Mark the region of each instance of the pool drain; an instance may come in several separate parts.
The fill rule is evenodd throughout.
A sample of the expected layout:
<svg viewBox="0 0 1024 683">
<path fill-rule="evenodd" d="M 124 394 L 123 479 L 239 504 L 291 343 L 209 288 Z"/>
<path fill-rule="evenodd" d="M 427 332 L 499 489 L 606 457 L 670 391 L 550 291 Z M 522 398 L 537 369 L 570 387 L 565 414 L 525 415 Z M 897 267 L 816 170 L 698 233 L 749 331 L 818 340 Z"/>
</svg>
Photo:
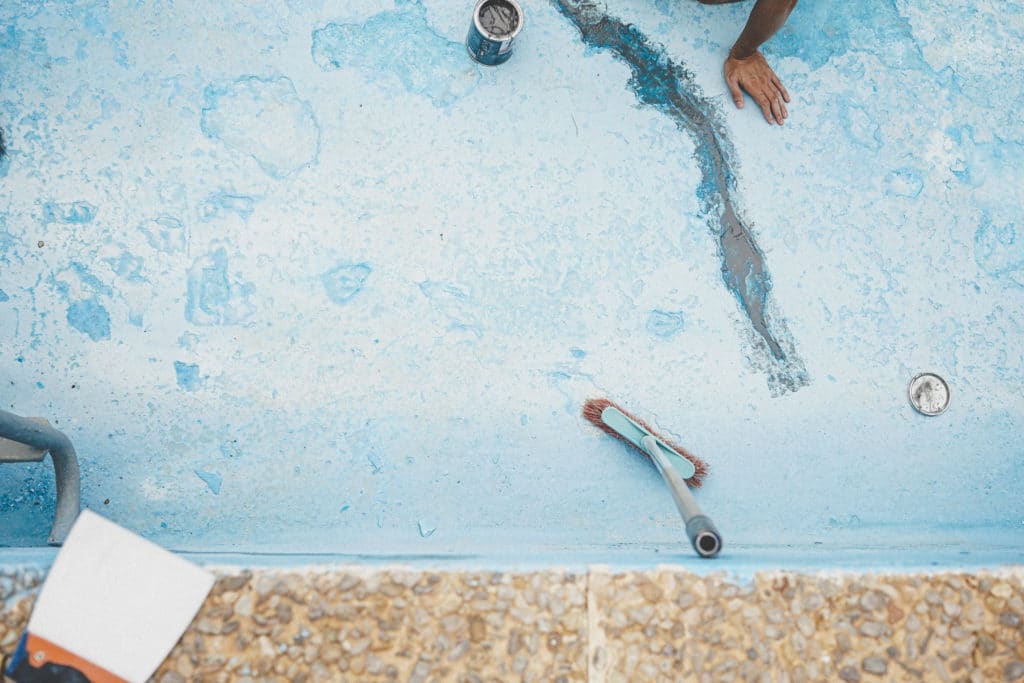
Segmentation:
<svg viewBox="0 0 1024 683">
<path fill-rule="evenodd" d="M 908 387 L 908 396 L 911 404 L 917 412 L 927 416 L 935 416 L 941 414 L 948 408 L 950 400 L 950 389 L 943 378 L 933 373 L 921 373 L 912 378 Z"/>
</svg>

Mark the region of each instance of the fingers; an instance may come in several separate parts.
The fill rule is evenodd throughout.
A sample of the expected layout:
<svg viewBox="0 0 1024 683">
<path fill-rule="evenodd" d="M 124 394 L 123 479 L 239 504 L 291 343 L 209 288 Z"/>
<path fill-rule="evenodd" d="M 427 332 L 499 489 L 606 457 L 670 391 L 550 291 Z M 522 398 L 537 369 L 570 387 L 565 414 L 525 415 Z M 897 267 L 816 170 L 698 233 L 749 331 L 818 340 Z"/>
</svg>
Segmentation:
<svg viewBox="0 0 1024 683">
<path fill-rule="evenodd" d="M 762 111 L 766 121 L 771 124 L 783 125 L 784 121 L 788 116 L 788 112 L 781 94 L 776 92 L 769 94 L 765 92 L 761 92 L 755 98 Z"/>
<path fill-rule="evenodd" d="M 779 98 L 777 92 L 772 92 L 769 88 L 762 86 L 757 88 L 746 88 L 760 108 L 765 119 L 770 124 L 781 123 L 781 113 L 779 110 L 777 102 Z"/>
<path fill-rule="evenodd" d="M 781 96 L 778 96 L 772 100 L 771 107 L 773 114 L 778 125 L 783 125 L 784 120 L 788 117 L 788 112 Z"/>
<path fill-rule="evenodd" d="M 727 79 L 727 83 L 732 95 L 733 100 L 737 108 L 742 109 L 744 104 L 744 97 L 738 79 Z"/>
<path fill-rule="evenodd" d="M 790 94 L 760 53 L 756 52 L 750 59 L 737 60 L 730 56 L 726 61 L 724 69 L 727 83 L 734 102 L 738 108 L 743 108 L 744 92 L 748 93 L 760 108 L 767 123 L 782 125 L 788 116 L 787 104 L 791 101 Z"/>
<path fill-rule="evenodd" d="M 762 96 L 756 99 L 760 106 L 765 119 L 770 124 L 775 123 L 775 116 L 769 99 Z"/>
<path fill-rule="evenodd" d="M 773 84 L 777 89 L 786 103 L 790 103 L 790 96 L 788 92 L 777 76 L 776 77 L 773 72 L 772 81 Z"/>
</svg>

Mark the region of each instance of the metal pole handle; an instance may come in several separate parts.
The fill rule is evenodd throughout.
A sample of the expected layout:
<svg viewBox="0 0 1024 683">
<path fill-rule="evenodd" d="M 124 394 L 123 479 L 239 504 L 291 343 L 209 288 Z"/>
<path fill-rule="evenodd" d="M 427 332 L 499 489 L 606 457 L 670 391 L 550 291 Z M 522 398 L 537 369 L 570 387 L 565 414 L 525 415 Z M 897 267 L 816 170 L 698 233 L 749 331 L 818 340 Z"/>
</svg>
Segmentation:
<svg viewBox="0 0 1024 683">
<path fill-rule="evenodd" d="M 711 519 L 702 513 L 686 482 L 674 467 L 667 460 L 667 456 L 662 451 L 654 437 L 648 435 L 643 438 L 641 443 L 654 462 L 669 488 L 677 507 L 683 518 L 687 534 L 695 550 L 701 557 L 710 558 L 718 554 L 722 546 L 721 538 Z"/>
</svg>

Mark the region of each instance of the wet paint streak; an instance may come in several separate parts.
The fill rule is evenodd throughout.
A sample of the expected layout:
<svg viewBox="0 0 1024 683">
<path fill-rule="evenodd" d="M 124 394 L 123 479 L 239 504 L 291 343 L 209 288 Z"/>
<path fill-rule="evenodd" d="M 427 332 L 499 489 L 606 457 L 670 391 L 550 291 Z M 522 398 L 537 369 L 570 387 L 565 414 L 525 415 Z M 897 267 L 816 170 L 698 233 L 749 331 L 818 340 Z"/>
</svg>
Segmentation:
<svg viewBox="0 0 1024 683">
<path fill-rule="evenodd" d="M 703 178 L 697 193 L 719 242 L 723 279 L 738 301 L 764 345 L 768 363 L 769 385 L 777 393 L 796 390 L 808 383 L 808 376 L 782 319 L 769 313 L 773 305 L 770 298 L 771 277 L 764 263 L 764 256 L 740 215 L 735 201 L 736 179 L 733 169 L 734 150 L 715 106 L 703 96 L 692 75 L 681 65 L 668 58 L 662 47 L 653 44 L 635 27 L 609 16 L 589 1 L 552 0 L 555 7 L 579 29 L 584 43 L 590 48 L 608 50 L 630 67 L 632 74 L 629 85 L 641 103 L 655 108 L 675 121 L 678 127 L 694 140 L 696 156 Z"/>
</svg>

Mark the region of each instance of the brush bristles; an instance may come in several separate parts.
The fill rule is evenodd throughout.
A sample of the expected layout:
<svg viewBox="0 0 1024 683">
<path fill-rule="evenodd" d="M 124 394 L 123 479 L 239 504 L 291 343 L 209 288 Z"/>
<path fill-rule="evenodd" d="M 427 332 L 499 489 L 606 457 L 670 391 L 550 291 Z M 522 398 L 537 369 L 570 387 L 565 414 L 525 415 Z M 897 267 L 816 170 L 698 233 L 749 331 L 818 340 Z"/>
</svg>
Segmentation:
<svg viewBox="0 0 1024 683">
<path fill-rule="evenodd" d="M 708 471 L 708 467 L 706 463 L 658 433 L 642 420 L 624 410 L 613 402 L 605 398 L 599 399 L 589 399 L 584 404 L 582 412 L 585 419 L 606 433 L 626 443 L 643 454 L 650 461 L 649 455 L 641 449 L 637 448 L 630 442 L 602 421 L 601 416 L 606 407 L 612 407 L 618 410 L 659 439 L 682 457 L 690 461 L 695 469 L 694 475 L 687 481 L 688 485 L 694 488 L 700 487 Z"/>
</svg>

